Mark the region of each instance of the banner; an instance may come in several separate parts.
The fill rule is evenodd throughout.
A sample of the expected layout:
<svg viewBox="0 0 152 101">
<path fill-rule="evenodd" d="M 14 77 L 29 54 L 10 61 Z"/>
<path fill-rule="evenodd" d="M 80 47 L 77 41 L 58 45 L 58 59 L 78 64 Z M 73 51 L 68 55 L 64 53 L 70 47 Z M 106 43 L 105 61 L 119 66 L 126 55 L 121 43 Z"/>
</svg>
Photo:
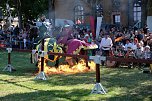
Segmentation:
<svg viewBox="0 0 152 101">
<path fill-rule="evenodd" d="M 90 16 L 90 27 L 92 34 L 94 38 L 96 37 L 95 32 L 95 20 L 93 16 Z"/>
<path fill-rule="evenodd" d="M 97 18 L 96 31 L 96 40 L 98 38 L 100 31 L 102 20 L 103 17 L 97 17 Z"/>
</svg>

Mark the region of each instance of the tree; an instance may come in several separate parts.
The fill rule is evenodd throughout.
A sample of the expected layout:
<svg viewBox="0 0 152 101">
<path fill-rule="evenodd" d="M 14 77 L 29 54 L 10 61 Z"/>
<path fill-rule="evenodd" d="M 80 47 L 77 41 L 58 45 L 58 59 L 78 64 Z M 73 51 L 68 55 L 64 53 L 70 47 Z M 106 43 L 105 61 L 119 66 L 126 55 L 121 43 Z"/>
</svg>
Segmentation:
<svg viewBox="0 0 152 101">
<path fill-rule="evenodd" d="M 49 10 L 49 20 L 53 19 L 52 20 L 53 25 L 52 23 L 53 26 L 55 22 L 55 0 L 48 0 L 49 4 L 48 6 Z"/>
<path fill-rule="evenodd" d="M 142 0 L 142 14 L 141 23 L 141 27 L 144 27 L 145 23 L 146 25 L 147 19 L 147 15 L 148 11 L 147 13 L 148 4 L 148 0 Z"/>
<path fill-rule="evenodd" d="M 152 0 L 148 0 L 147 9 L 147 14 L 148 16 L 152 16 Z"/>
<path fill-rule="evenodd" d="M 20 25 L 22 20 L 23 22 L 28 20 L 28 19 L 30 20 L 37 19 L 38 15 L 44 13 L 47 15 L 46 13 L 48 10 L 48 6 L 45 5 L 48 5 L 48 0 L 8 0 L 8 2 L 10 6 L 11 7 L 15 9 L 13 11 L 12 9 L 12 14 L 14 17 L 18 16 L 20 21 Z M 5 15 L 6 15 L 5 11 L 6 9 L 6 5 L 5 5 L 7 1 L 3 0 L 0 0 L 1 4 L 0 2 L 0 7 L 2 7 L 3 13 Z"/>
<path fill-rule="evenodd" d="M 39 15 L 43 13 L 46 13 L 48 10 L 48 6 L 45 5 L 48 5 L 48 0 L 21 0 L 22 6 L 21 7 L 22 15 L 24 18 L 24 20 L 30 19 L 31 20 L 37 18 L 38 16 Z"/>
</svg>

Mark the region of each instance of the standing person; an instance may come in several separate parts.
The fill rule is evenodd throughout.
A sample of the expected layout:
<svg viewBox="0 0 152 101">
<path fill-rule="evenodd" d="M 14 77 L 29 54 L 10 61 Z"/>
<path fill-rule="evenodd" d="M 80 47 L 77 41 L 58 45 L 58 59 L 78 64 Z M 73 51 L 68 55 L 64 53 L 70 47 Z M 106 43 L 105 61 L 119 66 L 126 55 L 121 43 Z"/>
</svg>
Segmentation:
<svg viewBox="0 0 152 101">
<path fill-rule="evenodd" d="M 103 38 L 102 38 L 100 43 L 99 48 L 102 52 L 102 55 L 105 56 L 109 56 L 111 48 L 112 48 L 113 44 L 112 40 L 109 36 L 108 33 L 106 33 Z M 102 62 L 102 65 L 104 65 L 104 62 Z"/>
<path fill-rule="evenodd" d="M 147 34 L 149 29 L 147 24 L 145 24 L 143 28 L 144 35 L 145 34 Z"/>
</svg>

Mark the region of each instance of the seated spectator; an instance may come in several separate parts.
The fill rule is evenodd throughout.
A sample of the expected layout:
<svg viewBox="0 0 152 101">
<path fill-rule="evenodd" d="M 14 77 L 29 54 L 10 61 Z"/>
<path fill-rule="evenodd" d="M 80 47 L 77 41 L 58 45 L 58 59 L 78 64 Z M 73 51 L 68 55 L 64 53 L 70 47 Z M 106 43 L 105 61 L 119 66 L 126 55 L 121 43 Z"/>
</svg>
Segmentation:
<svg viewBox="0 0 152 101">
<path fill-rule="evenodd" d="M 144 47 L 143 58 L 146 59 L 150 59 L 151 57 L 150 45 L 149 47 L 148 45 Z"/>
<path fill-rule="evenodd" d="M 135 38 L 132 43 L 132 49 L 135 50 L 137 49 L 138 40 L 139 39 Z"/>
<path fill-rule="evenodd" d="M 127 51 L 131 46 L 132 48 L 132 44 L 131 44 L 129 39 L 126 40 L 125 49 L 123 50 Z"/>
<path fill-rule="evenodd" d="M 126 58 L 130 57 L 134 58 L 135 56 L 134 52 L 131 47 L 128 47 L 126 54 L 125 53 Z"/>
<path fill-rule="evenodd" d="M 143 52 L 141 48 L 140 44 L 137 44 L 137 49 L 135 51 L 135 57 L 138 59 L 143 58 Z"/>
</svg>

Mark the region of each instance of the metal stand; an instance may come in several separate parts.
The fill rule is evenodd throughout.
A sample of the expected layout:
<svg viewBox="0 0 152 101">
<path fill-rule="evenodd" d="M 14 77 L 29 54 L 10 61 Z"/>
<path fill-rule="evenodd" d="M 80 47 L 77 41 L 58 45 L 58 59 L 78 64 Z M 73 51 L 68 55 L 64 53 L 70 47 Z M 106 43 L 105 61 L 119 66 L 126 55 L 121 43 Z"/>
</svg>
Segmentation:
<svg viewBox="0 0 152 101">
<path fill-rule="evenodd" d="M 93 93 L 96 94 L 106 94 L 106 92 L 101 83 L 96 83 L 94 87 L 91 92 L 92 95 Z"/>
<path fill-rule="evenodd" d="M 3 71 L 7 71 L 11 72 L 15 70 L 15 69 L 11 64 L 11 54 L 12 48 L 7 48 L 8 52 L 8 64 L 3 70 Z"/>
<path fill-rule="evenodd" d="M 47 76 L 44 71 L 41 71 L 35 78 L 35 80 L 39 80 L 37 79 L 42 80 L 47 80 Z"/>
<path fill-rule="evenodd" d="M 48 53 L 44 52 L 44 38 L 42 41 L 42 51 L 38 51 L 40 52 L 38 53 L 41 58 L 41 71 L 35 78 L 35 80 L 39 80 L 37 79 L 42 80 L 46 80 L 47 78 L 47 76 L 44 71 L 44 56 Z"/>
<path fill-rule="evenodd" d="M 90 59 L 93 59 L 96 64 L 96 83 L 94 87 L 91 92 L 91 94 L 106 94 L 106 91 L 100 82 L 100 68 L 101 60 L 105 61 L 107 59 L 104 57 L 99 56 L 101 55 L 97 55 L 95 56 L 91 56 Z"/>
<path fill-rule="evenodd" d="M 16 69 L 10 64 L 8 64 L 3 70 L 3 71 L 7 71 L 11 72 Z"/>
</svg>

